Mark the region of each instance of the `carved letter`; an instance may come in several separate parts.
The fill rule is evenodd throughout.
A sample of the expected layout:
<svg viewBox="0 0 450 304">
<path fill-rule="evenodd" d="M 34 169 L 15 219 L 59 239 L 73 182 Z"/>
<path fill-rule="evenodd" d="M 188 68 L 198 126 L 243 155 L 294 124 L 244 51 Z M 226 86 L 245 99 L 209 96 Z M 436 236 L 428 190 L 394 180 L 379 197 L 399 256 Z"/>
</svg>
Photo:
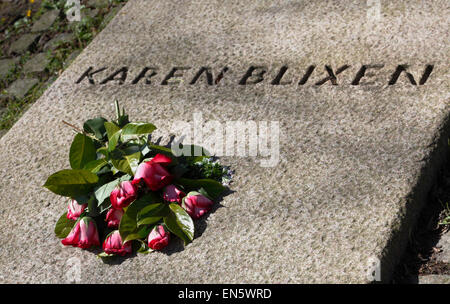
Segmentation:
<svg viewBox="0 0 450 304">
<path fill-rule="evenodd" d="M 417 84 L 412 74 L 406 71 L 408 67 L 408 65 L 404 64 L 406 65 L 398 65 L 395 71 L 392 75 L 390 80 L 388 84 L 390 85 L 394 85 L 397 81 L 402 72 L 405 72 L 406 75 L 409 80 L 413 85 L 417 85 Z M 424 85 L 432 71 L 434 66 L 432 65 L 427 65 L 422 76 L 420 82 L 419 80 L 419 85 Z"/>
<path fill-rule="evenodd" d="M 240 85 L 246 85 L 249 78 L 251 77 L 255 77 L 256 79 L 247 83 L 251 84 L 255 84 L 260 82 L 264 80 L 263 76 L 266 71 L 264 67 L 258 66 L 251 66 L 243 77 L 239 82 Z M 255 75 L 253 75 L 253 72 L 257 69 L 261 70 Z"/>
<path fill-rule="evenodd" d="M 298 84 L 300 85 L 304 85 L 307 81 L 312 73 L 314 71 L 315 67 L 316 66 L 313 65 L 309 66 L 306 72 L 299 82 Z"/>
<path fill-rule="evenodd" d="M 366 74 L 365 74 L 367 69 L 372 68 L 379 69 L 385 66 L 381 64 L 376 64 L 374 65 L 362 65 L 360 69 L 357 73 L 354 79 L 351 84 L 354 85 L 359 85 L 360 81 Z M 366 76 L 372 76 L 372 74 L 370 74 Z"/>
<path fill-rule="evenodd" d="M 171 78 L 178 77 L 182 77 L 183 75 L 182 73 L 176 74 L 177 71 L 181 70 L 181 71 L 190 69 L 190 67 L 174 67 L 164 79 L 161 83 L 161 85 L 176 84 L 182 81 L 180 80 L 182 79 L 174 79 L 174 81 L 172 82 L 168 82 Z"/>
<path fill-rule="evenodd" d="M 100 84 L 105 84 L 110 81 L 116 80 L 118 80 L 120 85 L 124 83 L 127 77 L 128 68 L 126 67 L 122 67 L 122 68 L 118 70 L 103 80 Z M 120 74 L 120 77 L 117 79 L 115 77 Z"/>
<path fill-rule="evenodd" d="M 274 85 L 284 85 L 289 84 L 293 81 L 289 81 L 281 82 L 282 77 L 283 77 L 286 72 L 288 68 L 287 66 L 282 66 L 277 76 L 272 80 L 271 84 Z"/>
<path fill-rule="evenodd" d="M 152 67 L 145 67 L 139 74 L 131 83 L 133 84 L 137 84 L 141 79 L 145 77 L 145 84 L 151 84 L 151 80 L 150 80 L 153 76 L 157 75 L 156 70 L 157 72 L 158 68 Z M 146 76 L 146 73 L 150 70 L 151 70 L 151 74 Z"/>
<path fill-rule="evenodd" d="M 208 85 L 213 85 L 213 76 L 209 67 L 202 67 L 197 73 L 194 77 L 190 83 L 191 85 L 196 83 L 196 82 L 200 77 L 205 72 Z"/>
<path fill-rule="evenodd" d="M 83 79 L 87 77 L 90 84 L 95 84 L 94 79 L 91 77 L 95 74 L 105 70 L 106 69 L 107 69 L 106 67 L 98 69 L 98 70 L 91 72 L 93 68 L 92 66 L 88 68 L 89 69 L 85 71 L 76 82 L 77 84 L 81 82 Z"/>
<path fill-rule="evenodd" d="M 329 76 L 317 82 L 315 85 L 321 85 L 328 81 L 331 81 L 332 85 L 337 85 L 337 82 L 336 75 L 340 74 L 342 72 L 350 67 L 349 65 L 345 65 L 337 69 L 336 74 L 334 74 L 334 73 L 330 66 L 326 65 L 325 68 Z"/>
</svg>

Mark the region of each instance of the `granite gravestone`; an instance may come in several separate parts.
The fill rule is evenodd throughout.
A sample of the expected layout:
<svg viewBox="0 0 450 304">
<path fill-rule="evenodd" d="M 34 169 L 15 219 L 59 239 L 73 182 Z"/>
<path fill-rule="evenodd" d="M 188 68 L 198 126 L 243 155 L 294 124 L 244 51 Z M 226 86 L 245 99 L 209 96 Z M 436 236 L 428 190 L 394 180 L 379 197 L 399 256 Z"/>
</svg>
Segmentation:
<svg viewBox="0 0 450 304">
<path fill-rule="evenodd" d="M 0 173 L 3 180 L 0 187 L 0 282 L 29 282 L 264 283 L 368 282 L 379 279 L 388 281 L 405 245 L 408 231 L 424 203 L 437 169 L 445 153 L 449 108 L 448 47 L 448 6 L 446 1 L 273 1 L 203 1 L 189 2 L 136 0 L 129 2 L 74 62 L 0 141 Z M 105 264 L 88 251 L 63 247 L 53 233 L 53 226 L 67 202 L 41 187 L 54 171 L 69 167 L 67 156 L 73 133 L 62 124 L 63 120 L 79 125 L 89 117 L 114 115 L 114 99 L 119 100 L 134 120 L 150 121 L 159 127 L 155 135 L 167 136 L 174 131 L 178 137 L 189 134 L 188 129 L 173 131 L 174 123 L 192 127 L 192 136 L 201 126 L 204 137 L 217 144 L 223 138 L 210 127 L 214 125 L 225 132 L 227 122 L 241 122 L 258 127 L 257 140 L 270 130 L 274 131 L 267 138 L 272 149 L 267 153 L 254 146 L 246 128 L 238 129 L 235 139 L 250 143 L 244 150 L 232 150 L 224 134 L 221 162 L 235 169 L 232 191 L 209 216 L 201 222 L 194 242 L 184 248 L 172 247 L 165 252 L 134 256 L 114 265 Z"/>
</svg>

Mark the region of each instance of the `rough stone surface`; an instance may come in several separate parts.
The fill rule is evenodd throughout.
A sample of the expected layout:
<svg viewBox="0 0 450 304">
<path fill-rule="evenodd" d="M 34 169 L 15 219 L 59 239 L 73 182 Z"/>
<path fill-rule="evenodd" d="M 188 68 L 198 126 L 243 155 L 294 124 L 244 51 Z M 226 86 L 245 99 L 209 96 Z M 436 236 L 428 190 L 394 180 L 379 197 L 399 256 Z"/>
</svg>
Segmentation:
<svg viewBox="0 0 450 304">
<path fill-rule="evenodd" d="M 89 0 L 87 4 L 89 7 L 102 8 L 107 7 L 109 3 L 108 0 Z"/>
<path fill-rule="evenodd" d="M 380 15 L 372 14 L 365 1 L 200 1 L 192 2 L 131 0 L 73 63 L 0 141 L 0 213 L 0 282 L 69 282 L 74 280 L 73 264 L 83 265 L 78 282 L 213 283 L 265 283 L 368 282 L 367 270 L 373 258 L 381 258 L 382 278 L 387 280 L 406 243 L 407 233 L 424 201 L 445 146 L 441 129 L 447 122 L 449 113 L 448 12 L 446 1 L 381 1 Z M 158 128 L 155 135 L 168 135 L 175 120 L 192 122 L 192 112 L 202 112 L 204 120 L 228 121 L 233 120 L 280 121 L 280 161 L 274 168 L 261 167 L 254 157 L 222 157 L 221 162 L 235 169 L 232 191 L 207 218 L 197 223 L 197 238 L 182 250 L 178 243 L 172 243 L 167 251 L 135 256 L 107 265 L 89 251 L 63 247 L 53 234 L 53 226 L 66 207 L 67 201 L 41 188 L 50 173 L 69 167 L 68 155 L 73 132 L 60 123 L 64 119 L 80 126 L 85 119 L 97 116 L 113 117 L 113 99 L 118 99 L 134 120 L 153 122 Z M 392 86 L 386 84 L 397 64 L 410 64 L 409 70 L 417 80 L 427 63 L 436 67 L 425 85 L 413 86 L 404 75 Z M 201 66 L 210 66 L 215 74 L 226 65 L 230 68 L 218 85 L 187 84 Z M 262 83 L 244 86 L 237 83 L 250 65 L 265 65 L 269 68 Z M 361 64 L 385 64 L 360 86 L 350 85 Z M 330 65 L 334 70 L 346 63 L 351 67 L 337 76 L 338 85 L 311 85 L 328 75 L 323 66 Z M 159 84 L 173 66 L 193 67 L 184 72 L 182 84 L 164 86 Z M 121 85 L 114 81 L 102 86 L 97 83 L 123 65 L 129 67 L 127 82 Z M 156 66 L 160 69 L 150 84 L 129 82 L 146 66 Z M 96 85 L 75 82 L 89 66 L 109 68 L 95 75 Z M 270 85 L 282 65 L 289 65 L 285 80 L 294 80 L 291 85 Z M 311 63 L 318 67 L 305 86 L 295 84 Z"/>
<path fill-rule="evenodd" d="M 98 15 L 99 11 L 100 10 L 96 8 L 94 9 L 86 9 L 82 11 L 82 13 L 84 16 L 88 16 L 92 18 L 96 17 Z"/>
<path fill-rule="evenodd" d="M 0 60 L 0 79 L 2 79 L 7 76 L 9 72 L 19 60 L 18 56 L 14 58 L 4 59 Z"/>
<path fill-rule="evenodd" d="M 438 255 L 438 259 L 443 262 L 446 263 L 450 263 L 450 231 L 444 234 L 443 234 L 441 238 L 436 246 L 442 250 Z"/>
<path fill-rule="evenodd" d="M 34 78 L 29 78 L 31 79 L 19 79 L 13 82 L 6 90 L 8 94 L 15 97 L 16 98 L 20 99 L 24 97 L 28 92 L 31 89 L 39 82 L 39 80 Z"/>
<path fill-rule="evenodd" d="M 32 58 L 26 62 L 23 67 L 23 71 L 26 73 L 40 72 L 44 71 L 48 64 L 49 64 L 50 60 L 48 57 L 47 53 L 39 53 L 35 55 Z"/>
<path fill-rule="evenodd" d="M 73 41 L 75 37 L 73 33 L 61 33 L 56 36 L 45 44 L 44 49 L 44 51 L 46 51 L 50 49 L 55 49 L 59 44 L 63 43 L 67 43 Z"/>
<path fill-rule="evenodd" d="M 7 130 L 0 130 L 0 138 L 7 133 Z"/>
<path fill-rule="evenodd" d="M 450 284 L 450 275 L 427 275 L 425 276 L 419 276 L 419 284 Z"/>
<path fill-rule="evenodd" d="M 31 29 L 32 32 L 37 32 L 44 31 L 50 28 L 55 21 L 58 17 L 59 15 L 59 11 L 57 10 L 51 10 L 46 12 L 33 24 L 33 25 Z"/>
<path fill-rule="evenodd" d="M 78 49 L 78 50 L 73 51 L 67 58 L 64 63 L 64 65 L 65 67 L 69 65 L 76 59 L 79 54 L 80 56 L 81 50 Z"/>
<path fill-rule="evenodd" d="M 35 34 L 29 33 L 30 34 L 25 34 L 21 35 L 19 39 L 18 39 L 12 43 L 9 50 L 10 54 L 14 53 L 21 54 L 28 50 L 40 36 L 39 34 Z"/>
</svg>

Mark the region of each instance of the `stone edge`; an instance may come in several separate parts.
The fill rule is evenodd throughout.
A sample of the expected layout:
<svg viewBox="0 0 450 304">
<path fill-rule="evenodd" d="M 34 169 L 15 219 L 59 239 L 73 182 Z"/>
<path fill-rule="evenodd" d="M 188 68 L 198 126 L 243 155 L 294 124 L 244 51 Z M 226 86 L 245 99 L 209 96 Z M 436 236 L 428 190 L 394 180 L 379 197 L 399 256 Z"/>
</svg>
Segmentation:
<svg viewBox="0 0 450 304">
<path fill-rule="evenodd" d="M 422 210 L 425 206 L 431 190 L 437 180 L 439 171 L 444 163 L 449 157 L 450 150 L 449 146 L 450 128 L 450 114 L 446 114 L 445 118 L 429 146 L 430 150 L 426 158 L 419 173 L 414 187 L 408 197 L 402 199 L 403 203 L 397 220 L 391 227 L 391 234 L 381 254 L 380 263 L 381 282 L 386 283 L 390 283 L 396 267 L 402 258 L 408 242 L 410 233 L 415 226 Z"/>
</svg>

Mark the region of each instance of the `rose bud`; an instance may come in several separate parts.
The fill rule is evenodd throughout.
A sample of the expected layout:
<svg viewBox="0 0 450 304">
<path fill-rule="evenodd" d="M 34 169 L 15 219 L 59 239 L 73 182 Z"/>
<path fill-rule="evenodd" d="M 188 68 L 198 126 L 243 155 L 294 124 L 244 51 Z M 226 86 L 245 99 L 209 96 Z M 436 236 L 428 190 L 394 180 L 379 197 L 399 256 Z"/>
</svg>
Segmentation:
<svg viewBox="0 0 450 304">
<path fill-rule="evenodd" d="M 71 245 L 75 247 L 79 247 L 85 249 L 90 247 L 94 245 L 100 245 L 97 227 L 94 221 L 89 217 L 84 217 L 79 220 L 66 238 L 62 240 L 62 244 L 68 246 L 66 245 Z"/>
<path fill-rule="evenodd" d="M 116 209 L 121 209 L 128 206 L 130 204 L 137 198 L 137 191 L 135 187 L 132 182 L 128 181 L 125 181 L 120 183 L 118 187 L 117 187 L 111 192 L 110 196 L 110 200 L 113 208 Z"/>
<path fill-rule="evenodd" d="M 118 230 L 114 231 L 108 235 L 103 244 L 103 249 L 105 253 L 109 254 L 113 254 L 117 255 L 124 256 L 131 253 L 132 251 L 132 246 L 131 242 L 127 242 L 123 245 L 122 240 L 120 234 Z"/>
<path fill-rule="evenodd" d="M 78 204 L 77 200 L 71 199 L 69 203 L 68 208 L 67 217 L 68 219 L 77 220 L 81 214 L 82 214 L 85 209 L 87 205 L 88 204 L 82 204 L 84 205 Z"/>
<path fill-rule="evenodd" d="M 214 203 L 214 202 L 209 199 L 203 195 L 196 192 L 191 192 L 183 199 L 182 206 L 190 216 L 194 219 L 198 219 L 209 211 Z"/>
<path fill-rule="evenodd" d="M 181 203 L 182 199 L 186 194 L 180 190 L 174 185 L 168 185 L 170 186 L 166 186 L 163 190 L 163 199 L 166 201 L 170 202 L 174 202 Z"/>
<path fill-rule="evenodd" d="M 148 237 L 148 247 L 155 250 L 160 250 L 167 246 L 169 242 L 170 238 L 170 233 L 164 229 L 165 228 L 161 225 L 157 225 L 151 232 Z"/>
<path fill-rule="evenodd" d="M 171 163 L 171 159 L 163 154 L 157 154 L 153 159 L 147 162 L 140 164 L 137 169 L 133 180 L 133 184 L 140 183 L 138 182 L 142 179 L 150 190 L 156 191 L 162 188 L 167 185 L 172 181 L 172 177 L 168 171 L 162 165 L 167 165 Z"/>
<path fill-rule="evenodd" d="M 107 226 L 111 228 L 117 228 L 124 213 L 123 209 L 117 209 L 111 208 L 108 212 L 106 216 Z"/>
</svg>

